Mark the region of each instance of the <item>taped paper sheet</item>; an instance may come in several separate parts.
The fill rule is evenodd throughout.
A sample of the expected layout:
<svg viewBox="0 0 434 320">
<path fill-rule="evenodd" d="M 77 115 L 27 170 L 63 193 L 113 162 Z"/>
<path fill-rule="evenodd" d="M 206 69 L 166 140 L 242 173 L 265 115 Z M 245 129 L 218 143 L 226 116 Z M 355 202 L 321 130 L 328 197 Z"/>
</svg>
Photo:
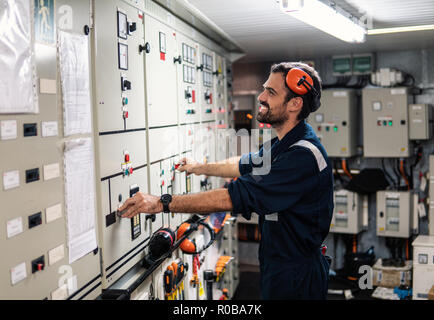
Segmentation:
<svg viewBox="0 0 434 320">
<path fill-rule="evenodd" d="M 0 113 L 38 113 L 38 104 L 36 84 L 35 67 L 32 42 L 32 26 L 31 5 L 32 1 L 26 0 L 0 0 L 0 68 L 1 72 L 0 81 Z"/>
<path fill-rule="evenodd" d="M 62 94 L 64 114 L 64 133 L 66 137 L 75 134 L 82 134 L 91 133 L 91 109 L 90 90 L 89 67 L 89 60 L 88 37 L 81 35 L 68 33 L 59 31 L 59 56 Z"/>
<path fill-rule="evenodd" d="M 94 164 L 93 149 L 92 142 L 90 138 L 70 140 L 65 143 L 64 163 L 65 181 L 65 190 L 66 212 L 69 255 L 69 263 L 72 263 L 97 248 L 95 224 L 96 212 L 95 205 Z"/>
</svg>

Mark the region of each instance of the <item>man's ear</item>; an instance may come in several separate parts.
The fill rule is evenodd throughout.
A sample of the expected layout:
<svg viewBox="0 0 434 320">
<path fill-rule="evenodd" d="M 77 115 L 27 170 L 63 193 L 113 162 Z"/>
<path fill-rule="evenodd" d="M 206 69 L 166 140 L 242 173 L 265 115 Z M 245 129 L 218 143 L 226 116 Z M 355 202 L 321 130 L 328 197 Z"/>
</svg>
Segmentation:
<svg viewBox="0 0 434 320">
<path fill-rule="evenodd" d="M 297 112 L 301 110 L 303 106 L 303 99 L 300 97 L 293 97 L 288 103 L 288 107 L 290 112 Z"/>
</svg>

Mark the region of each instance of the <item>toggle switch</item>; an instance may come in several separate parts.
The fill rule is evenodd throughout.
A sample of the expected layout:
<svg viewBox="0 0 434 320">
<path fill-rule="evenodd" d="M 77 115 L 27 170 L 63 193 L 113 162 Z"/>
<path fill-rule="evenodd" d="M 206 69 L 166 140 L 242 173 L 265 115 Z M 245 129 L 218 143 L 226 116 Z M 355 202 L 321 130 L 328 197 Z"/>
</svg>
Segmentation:
<svg viewBox="0 0 434 320">
<path fill-rule="evenodd" d="M 137 30 L 137 26 L 136 22 L 131 22 L 133 23 L 128 22 L 128 33 L 131 34 L 131 33 L 136 31 Z"/>
<path fill-rule="evenodd" d="M 44 270 L 45 266 L 45 260 L 44 256 L 42 256 L 36 259 L 31 262 L 32 269 L 32 273 L 36 273 L 36 272 Z"/>
<path fill-rule="evenodd" d="M 121 76 L 121 87 L 122 91 L 132 90 L 131 89 L 131 82 L 128 80 L 127 80 L 126 76 Z"/>
<path fill-rule="evenodd" d="M 28 221 L 29 229 L 30 229 L 42 224 L 42 216 L 41 212 L 39 212 L 37 213 L 32 215 L 28 217 Z"/>
</svg>

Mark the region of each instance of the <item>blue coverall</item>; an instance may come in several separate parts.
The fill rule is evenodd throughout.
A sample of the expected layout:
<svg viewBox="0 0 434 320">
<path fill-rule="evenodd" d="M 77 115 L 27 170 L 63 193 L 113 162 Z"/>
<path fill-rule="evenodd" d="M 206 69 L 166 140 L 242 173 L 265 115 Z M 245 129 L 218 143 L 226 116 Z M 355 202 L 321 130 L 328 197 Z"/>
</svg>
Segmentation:
<svg viewBox="0 0 434 320">
<path fill-rule="evenodd" d="M 280 140 L 276 138 L 271 140 L 271 148 L 261 148 L 259 152 L 242 155 L 239 165 L 241 176 L 229 184 L 228 189 L 232 201 L 234 214 L 242 214 L 246 219 L 250 219 L 252 212 L 259 214 L 259 228 L 261 235 L 259 250 L 259 257 L 261 276 L 261 299 L 327 299 L 329 265 L 319 248 L 328 234 L 333 212 L 333 181 L 332 168 L 325 150 L 310 125 L 301 120 L 297 125 Z M 252 157 L 262 157 L 267 152 L 271 152 L 271 168 L 268 174 L 258 176 L 254 171 L 257 161 L 252 161 Z"/>
</svg>

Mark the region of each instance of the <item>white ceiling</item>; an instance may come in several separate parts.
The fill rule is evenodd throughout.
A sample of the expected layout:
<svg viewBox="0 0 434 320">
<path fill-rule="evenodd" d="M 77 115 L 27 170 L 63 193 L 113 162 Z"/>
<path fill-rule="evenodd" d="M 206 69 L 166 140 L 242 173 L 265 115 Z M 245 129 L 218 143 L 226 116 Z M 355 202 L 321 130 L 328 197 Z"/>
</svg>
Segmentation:
<svg viewBox="0 0 434 320">
<path fill-rule="evenodd" d="M 286 59 L 306 59 L 337 54 L 358 53 L 395 50 L 406 50 L 420 48 L 434 48 L 434 30 L 428 31 L 409 32 L 383 35 L 367 36 L 367 41 L 362 44 L 352 44 L 346 43 L 280 12 L 279 5 L 276 0 L 190 0 L 188 1 L 235 40 L 245 51 L 247 55 L 239 62 L 268 61 L 274 61 Z M 434 0 L 333 0 L 337 5 L 359 18 L 365 16 L 372 17 L 372 27 L 377 28 L 430 24 L 434 24 Z"/>
</svg>

